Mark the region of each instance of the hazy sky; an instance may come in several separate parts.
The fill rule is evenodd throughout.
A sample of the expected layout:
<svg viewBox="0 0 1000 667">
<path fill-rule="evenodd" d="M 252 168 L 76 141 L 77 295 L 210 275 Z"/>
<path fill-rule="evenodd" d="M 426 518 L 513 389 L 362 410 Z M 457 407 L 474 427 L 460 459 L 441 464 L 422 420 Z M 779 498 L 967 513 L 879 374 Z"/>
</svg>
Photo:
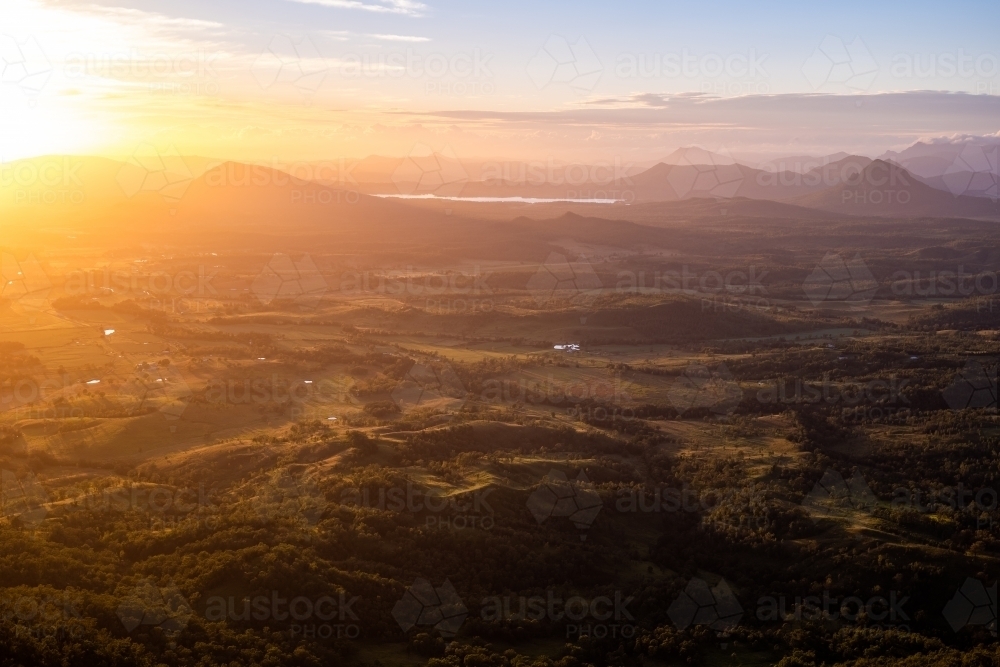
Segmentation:
<svg viewBox="0 0 1000 667">
<path fill-rule="evenodd" d="M 0 0 L 0 115 L 0 159 L 59 152 L 129 155 L 138 145 L 175 146 L 181 153 L 254 160 L 406 155 L 419 144 L 469 157 L 652 160 L 690 143 L 743 155 L 821 154 L 841 150 L 874 154 L 924 138 L 956 134 L 992 134 L 1000 131 L 1000 39 L 1000 2 L 902 3 L 743 3 L 452 2 L 435 0 L 345 0 L 83 1 Z"/>
</svg>

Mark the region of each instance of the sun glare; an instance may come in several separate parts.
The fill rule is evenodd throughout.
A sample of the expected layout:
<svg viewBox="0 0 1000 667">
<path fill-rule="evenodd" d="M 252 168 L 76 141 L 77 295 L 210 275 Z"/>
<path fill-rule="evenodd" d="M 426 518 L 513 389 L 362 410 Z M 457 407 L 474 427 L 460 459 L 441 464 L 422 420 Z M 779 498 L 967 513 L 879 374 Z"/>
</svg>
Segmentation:
<svg viewBox="0 0 1000 667">
<path fill-rule="evenodd" d="M 1000 2 L 925 3 L 403 0 L 0 0 L 0 665 L 158 667 L 640 667 L 770 665 L 785 667 L 997 667 L 1000 560 Z"/>
</svg>

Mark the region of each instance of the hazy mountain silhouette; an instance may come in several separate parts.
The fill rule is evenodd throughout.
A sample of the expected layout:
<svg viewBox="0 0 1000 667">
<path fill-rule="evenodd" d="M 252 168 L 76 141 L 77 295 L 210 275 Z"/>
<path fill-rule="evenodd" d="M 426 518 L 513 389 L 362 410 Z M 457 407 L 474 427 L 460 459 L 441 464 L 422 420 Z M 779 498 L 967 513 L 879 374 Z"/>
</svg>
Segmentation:
<svg viewBox="0 0 1000 667">
<path fill-rule="evenodd" d="M 962 164 L 959 160 L 962 154 L 990 153 L 1000 147 L 1000 138 L 995 137 L 968 137 L 945 138 L 917 142 L 901 151 L 886 151 L 878 159 L 891 160 L 901 165 L 914 174 L 923 178 L 932 178 L 942 176 L 951 169 Z"/>
<path fill-rule="evenodd" d="M 841 185 L 835 185 L 820 192 L 792 199 L 789 203 L 831 212 L 863 216 L 906 217 L 949 217 L 1000 218 L 1000 204 L 983 197 L 958 196 L 932 187 L 922 182 L 901 166 L 882 160 L 874 160 L 857 177 Z"/>
<path fill-rule="evenodd" d="M 774 171 L 792 171 L 798 173 L 806 173 L 814 169 L 843 159 L 850 155 L 842 151 L 824 156 L 797 155 L 780 157 L 763 161 L 755 165 L 755 168 Z"/>
</svg>

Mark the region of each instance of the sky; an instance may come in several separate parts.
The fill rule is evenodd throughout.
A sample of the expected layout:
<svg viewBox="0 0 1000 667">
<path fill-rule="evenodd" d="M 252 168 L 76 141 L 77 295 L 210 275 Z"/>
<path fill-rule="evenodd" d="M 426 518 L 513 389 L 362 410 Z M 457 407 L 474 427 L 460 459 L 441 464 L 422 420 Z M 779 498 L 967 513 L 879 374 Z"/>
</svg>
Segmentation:
<svg viewBox="0 0 1000 667">
<path fill-rule="evenodd" d="M 682 146 L 696 145 L 738 156 L 822 155 L 843 150 L 872 156 L 928 138 L 997 134 L 1000 123 L 1000 2 L 816 2 L 456 2 L 436 0 L 136 0 L 0 0 L 0 160 L 58 153 L 128 156 L 144 145 L 191 155 L 262 162 L 407 155 L 427 148 L 479 159 L 655 160 Z"/>
</svg>

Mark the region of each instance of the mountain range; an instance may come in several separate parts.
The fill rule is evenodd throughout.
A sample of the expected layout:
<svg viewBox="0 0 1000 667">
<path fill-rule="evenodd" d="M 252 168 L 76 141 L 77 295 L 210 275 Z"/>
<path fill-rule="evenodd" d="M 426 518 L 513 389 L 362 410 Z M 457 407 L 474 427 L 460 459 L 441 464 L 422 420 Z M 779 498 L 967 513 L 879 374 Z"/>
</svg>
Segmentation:
<svg viewBox="0 0 1000 667">
<path fill-rule="evenodd" d="M 680 149 L 658 163 L 633 173 L 604 164 L 532 172 L 531 165 L 497 175 L 495 167 L 481 162 L 479 174 L 493 168 L 493 178 L 473 178 L 465 164 L 451 154 L 428 152 L 403 158 L 371 157 L 353 164 L 337 161 L 274 166 L 255 165 L 170 154 L 134 155 L 122 161 L 96 157 L 50 156 L 0 164 L 0 214 L 8 244 L 17 234 L 57 233 L 69 237 L 88 232 L 112 233 L 124 240 L 140 232 L 180 235 L 184 231 L 258 238 L 260 242 L 292 226 L 305 238 L 337 234 L 344 243 L 420 243 L 420 233 L 473 245 L 491 237 L 492 224 L 544 211 L 555 218 L 570 210 L 589 219 L 626 220 L 659 227 L 673 219 L 723 215 L 813 221 L 842 216 L 890 218 L 948 217 L 998 220 L 996 142 L 980 140 L 918 143 L 902 151 L 874 159 L 841 153 L 815 158 L 793 156 L 754 167 L 739 163 L 728 156 L 699 149 Z M 503 202 L 492 204 L 462 202 L 475 197 L 565 200 L 560 203 Z M 401 195 L 459 198 L 441 203 L 396 198 Z M 616 204 L 586 205 L 588 199 L 620 200 Z"/>
</svg>

